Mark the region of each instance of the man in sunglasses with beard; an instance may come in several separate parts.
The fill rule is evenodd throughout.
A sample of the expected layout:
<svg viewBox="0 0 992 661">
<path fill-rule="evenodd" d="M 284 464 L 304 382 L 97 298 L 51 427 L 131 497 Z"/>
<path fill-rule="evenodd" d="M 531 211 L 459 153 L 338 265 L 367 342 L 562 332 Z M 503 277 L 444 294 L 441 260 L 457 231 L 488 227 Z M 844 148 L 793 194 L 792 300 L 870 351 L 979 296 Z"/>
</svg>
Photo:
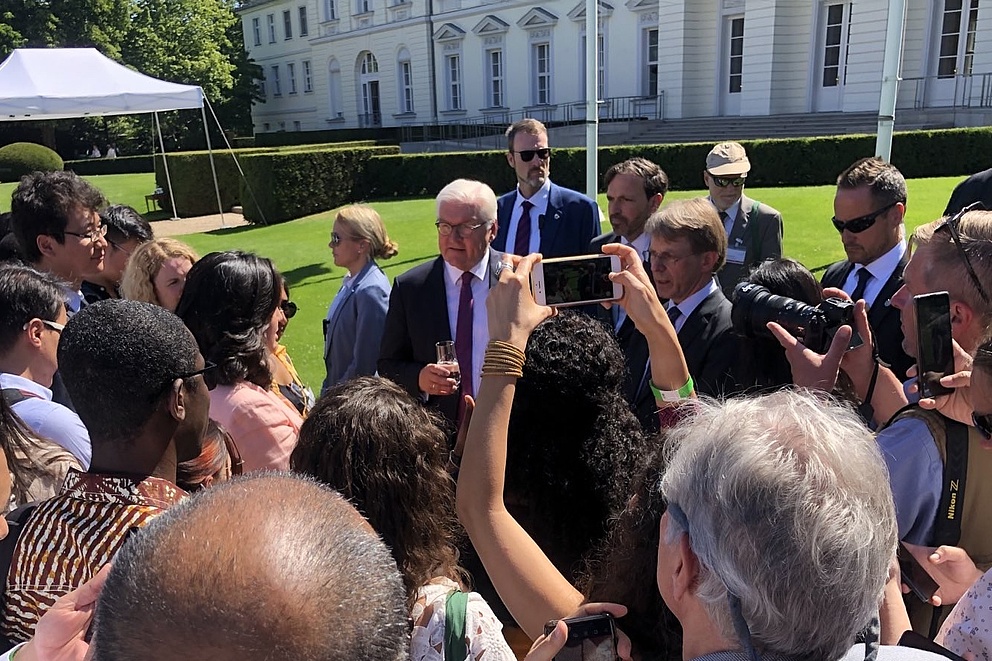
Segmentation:
<svg viewBox="0 0 992 661">
<path fill-rule="evenodd" d="M 820 283 L 825 287 L 841 288 L 855 300 L 864 299 L 868 307 L 868 318 L 880 359 L 891 366 L 900 380 L 906 379 L 906 370 L 915 362 L 903 349 L 903 336 L 899 312 L 889 301 L 903 283 L 903 272 L 907 262 L 904 219 L 907 197 L 906 181 L 897 168 L 877 157 L 858 160 L 838 176 L 832 223 L 840 235 L 848 259 L 829 265 Z"/>
<path fill-rule="evenodd" d="M 581 193 L 553 184 L 549 178 L 551 151 L 549 147 L 547 130 L 541 122 L 528 118 L 514 123 L 506 131 L 508 145 L 507 162 L 515 173 L 518 188 L 498 198 L 498 232 L 491 246 L 497 251 L 523 255 L 540 252 L 544 258 L 586 254 L 591 241 L 601 233 L 600 212 L 595 202 Z"/>
<path fill-rule="evenodd" d="M 728 239 L 728 246 L 726 263 L 717 276 L 727 299 L 732 299 L 735 286 L 747 277 L 751 270 L 765 260 L 781 257 L 782 249 L 783 221 L 780 213 L 769 206 L 746 197 L 743 192 L 751 165 L 743 146 L 735 142 L 726 142 L 715 145 L 707 156 L 703 179 L 709 191 L 708 199 L 716 209 L 724 226 Z"/>
</svg>

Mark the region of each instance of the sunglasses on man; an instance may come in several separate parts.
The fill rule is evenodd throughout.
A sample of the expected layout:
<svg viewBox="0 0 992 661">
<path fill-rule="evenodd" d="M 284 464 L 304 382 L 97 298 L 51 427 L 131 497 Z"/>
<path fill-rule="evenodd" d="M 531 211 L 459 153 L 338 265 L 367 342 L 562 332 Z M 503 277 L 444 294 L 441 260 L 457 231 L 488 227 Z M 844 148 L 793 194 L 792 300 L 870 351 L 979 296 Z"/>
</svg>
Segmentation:
<svg viewBox="0 0 992 661">
<path fill-rule="evenodd" d="M 876 223 L 877 218 L 892 208 L 897 204 L 905 202 L 898 200 L 884 207 L 866 215 L 845 221 L 838 220 L 836 216 L 832 217 L 831 221 L 838 232 L 841 233 L 845 230 L 855 234 L 860 233 L 872 227 Z"/>
<path fill-rule="evenodd" d="M 743 187 L 746 181 L 746 175 L 741 175 L 733 178 L 717 176 L 710 174 L 710 176 L 715 185 L 720 188 L 725 188 L 728 186 L 732 186 L 736 188 L 740 188 Z"/>
<path fill-rule="evenodd" d="M 551 151 L 550 148 L 542 148 L 534 150 L 511 151 L 511 153 L 517 154 L 523 162 L 529 162 L 533 159 L 535 155 L 541 160 L 545 160 L 549 159 Z"/>
<path fill-rule="evenodd" d="M 986 304 L 992 302 L 973 267 L 962 240 L 959 230 L 960 221 L 966 213 L 975 210 L 985 210 L 985 206 L 981 201 L 977 201 L 963 209 L 937 226 L 934 230 L 934 234 L 944 231 L 949 232 L 958 252 L 962 259 L 971 280 L 976 289 Z"/>
</svg>

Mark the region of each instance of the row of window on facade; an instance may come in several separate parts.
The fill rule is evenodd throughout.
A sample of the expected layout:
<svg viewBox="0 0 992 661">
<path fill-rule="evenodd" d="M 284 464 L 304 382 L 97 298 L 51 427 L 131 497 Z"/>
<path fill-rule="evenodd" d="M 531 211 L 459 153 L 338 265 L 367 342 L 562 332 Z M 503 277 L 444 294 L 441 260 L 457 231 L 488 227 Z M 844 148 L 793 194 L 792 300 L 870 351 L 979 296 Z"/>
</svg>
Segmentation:
<svg viewBox="0 0 992 661">
<path fill-rule="evenodd" d="M 281 68 L 285 65 L 286 75 L 286 88 L 289 94 L 297 94 L 299 90 L 297 74 L 297 67 L 295 62 L 289 62 L 284 65 L 276 64 L 270 66 L 267 78 L 258 82 L 259 90 L 262 97 L 266 99 L 270 92 L 275 98 L 283 95 L 283 80 L 281 74 Z M 299 63 L 302 82 L 302 91 L 307 94 L 313 91 L 312 65 L 310 60 L 304 60 Z"/>
<path fill-rule="evenodd" d="M 283 40 L 291 40 L 294 34 L 293 27 L 293 12 L 285 9 L 282 13 Z M 265 25 L 269 44 L 277 43 L 277 33 L 276 16 L 273 12 L 265 16 Z M 298 36 L 303 37 L 308 36 L 309 32 L 308 27 L 307 6 L 299 6 L 297 10 L 298 16 Z M 255 46 L 261 46 L 263 37 L 261 19 L 255 16 L 252 20 L 252 30 L 253 42 Z"/>
<path fill-rule="evenodd" d="M 324 21 L 333 21 L 339 18 L 335 0 L 323 0 Z M 355 0 L 354 9 L 354 14 L 357 15 L 367 14 L 373 12 L 374 8 L 373 0 Z M 409 4 L 412 0 L 387 0 L 388 5 L 394 7 L 401 5 Z"/>
</svg>

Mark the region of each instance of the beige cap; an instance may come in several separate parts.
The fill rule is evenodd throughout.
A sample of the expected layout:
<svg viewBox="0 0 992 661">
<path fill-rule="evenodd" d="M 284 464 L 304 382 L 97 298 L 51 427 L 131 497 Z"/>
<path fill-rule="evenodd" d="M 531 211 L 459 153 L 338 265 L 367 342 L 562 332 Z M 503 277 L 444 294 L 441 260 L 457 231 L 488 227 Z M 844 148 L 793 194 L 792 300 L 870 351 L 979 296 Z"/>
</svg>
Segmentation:
<svg viewBox="0 0 992 661">
<path fill-rule="evenodd" d="M 737 142 L 724 142 L 716 145 L 709 153 L 706 159 L 706 168 L 709 173 L 716 176 L 725 176 L 740 175 L 748 173 L 751 167 L 745 149 Z"/>
</svg>

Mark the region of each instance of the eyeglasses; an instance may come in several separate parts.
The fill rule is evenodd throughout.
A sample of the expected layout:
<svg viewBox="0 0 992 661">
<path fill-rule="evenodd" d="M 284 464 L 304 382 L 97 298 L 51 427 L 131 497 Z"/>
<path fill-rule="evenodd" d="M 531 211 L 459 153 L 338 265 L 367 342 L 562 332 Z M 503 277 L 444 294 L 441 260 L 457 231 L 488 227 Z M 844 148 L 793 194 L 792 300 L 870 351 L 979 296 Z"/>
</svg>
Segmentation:
<svg viewBox="0 0 992 661">
<path fill-rule="evenodd" d="M 947 229 L 950 233 L 953 241 L 963 261 L 970 278 L 972 282 L 986 304 L 990 304 L 990 298 L 981 283 L 962 244 L 958 228 L 962 217 L 967 213 L 974 210 L 984 210 L 985 206 L 980 201 L 972 204 L 962 209 L 956 214 L 946 220 L 935 228 L 934 233 Z"/>
<path fill-rule="evenodd" d="M 710 174 L 710 176 L 715 185 L 720 188 L 724 188 L 728 186 L 732 186 L 736 188 L 742 187 L 746 181 L 746 175 L 743 175 L 732 178 L 725 177 L 721 177 Z"/>
<path fill-rule="evenodd" d="M 75 236 L 82 239 L 88 239 L 91 241 L 95 241 L 102 237 L 106 236 L 108 229 L 107 225 L 101 225 L 84 233 L 72 232 L 67 230 L 63 231 L 63 234 Z"/>
<path fill-rule="evenodd" d="M 440 236 L 450 236 L 454 231 L 461 239 L 469 238 L 475 231 L 481 227 L 488 226 L 485 222 L 472 225 L 463 223 L 455 225 L 439 220 L 434 223 Z"/>
<path fill-rule="evenodd" d="M 344 241 L 359 241 L 363 240 L 359 237 L 354 237 L 342 236 L 336 233 L 332 232 L 331 236 L 330 245 L 332 246 L 336 246 L 340 244 Z"/>
<path fill-rule="evenodd" d="M 296 303 L 290 300 L 280 302 L 279 306 L 282 311 L 287 319 L 293 318 L 298 312 L 298 307 Z"/>
<path fill-rule="evenodd" d="M 178 375 L 171 380 L 170 383 L 176 379 L 180 379 L 184 381 L 198 375 L 205 375 L 207 372 L 217 368 L 217 364 L 208 361 L 203 368 L 189 373 Z M 204 379 L 207 386 L 208 390 L 214 390 L 215 384 L 211 384 Z"/>
<path fill-rule="evenodd" d="M 525 162 L 530 162 L 536 154 L 540 160 L 545 160 L 549 159 L 551 152 L 550 148 L 541 148 L 534 150 L 527 150 L 517 151 L 509 150 L 513 153 L 516 154 Z"/>
<path fill-rule="evenodd" d="M 42 324 L 60 334 L 65 329 L 65 325 L 50 320 L 42 319 L 38 319 Z M 28 322 L 23 325 L 22 330 L 27 330 L 30 322 Z"/>
<path fill-rule="evenodd" d="M 841 233 L 845 230 L 855 234 L 865 231 L 874 225 L 878 217 L 892 208 L 897 204 L 903 203 L 903 200 L 897 200 L 884 207 L 866 215 L 846 221 L 840 221 L 836 217 L 832 217 L 831 221 L 838 232 Z"/>
<path fill-rule="evenodd" d="M 668 253 L 661 253 L 653 251 L 648 251 L 648 259 L 649 265 L 657 265 L 667 268 L 690 256 L 691 255 L 679 256 L 675 256 Z"/>
<path fill-rule="evenodd" d="M 126 255 L 130 255 L 132 251 L 126 248 L 121 244 L 114 241 L 108 239 L 107 242 L 112 248 L 118 251 L 124 252 Z"/>
<path fill-rule="evenodd" d="M 992 413 L 981 414 L 974 412 L 972 414 L 972 422 L 977 431 L 987 440 L 992 440 Z"/>
</svg>

